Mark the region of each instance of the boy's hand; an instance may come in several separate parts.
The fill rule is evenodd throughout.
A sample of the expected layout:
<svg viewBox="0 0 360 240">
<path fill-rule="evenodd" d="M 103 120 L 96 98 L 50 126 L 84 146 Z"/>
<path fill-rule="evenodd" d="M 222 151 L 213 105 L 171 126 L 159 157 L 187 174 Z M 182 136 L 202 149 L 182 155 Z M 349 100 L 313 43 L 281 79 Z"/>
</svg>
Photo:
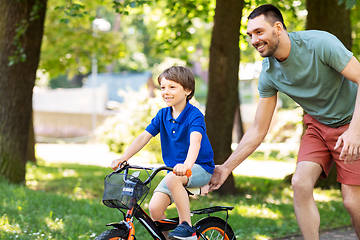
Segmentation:
<svg viewBox="0 0 360 240">
<path fill-rule="evenodd" d="M 188 169 L 192 169 L 187 166 L 183 164 L 177 164 L 173 169 L 174 174 L 178 176 L 185 176 Z"/>
<path fill-rule="evenodd" d="M 111 168 L 115 171 L 122 162 L 127 161 L 125 160 L 120 159 L 116 159 L 114 160 L 113 160 L 111 164 Z"/>
</svg>

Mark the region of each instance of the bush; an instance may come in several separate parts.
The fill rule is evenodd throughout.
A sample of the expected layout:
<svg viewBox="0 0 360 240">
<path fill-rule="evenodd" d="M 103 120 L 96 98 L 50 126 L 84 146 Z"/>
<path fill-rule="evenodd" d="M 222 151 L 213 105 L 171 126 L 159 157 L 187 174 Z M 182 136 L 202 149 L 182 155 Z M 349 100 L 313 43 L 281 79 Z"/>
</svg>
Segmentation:
<svg viewBox="0 0 360 240">
<path fill-rule="evenodd" d="M 146 88 L 142 88 L 139 93 L 129 90 L 120 92 L 119 94 L 124 97 L 124 101 L 119 108 L 119 113 L 113 117 L 107 119 L 95 132 L 97 139 L 107 144 L 112 152 L 123 153 L 140 133 L 142 133 L 161 108 L 166 107 L 166 105 L 160 95 L 160 91 L 156 92 L 156 97 L 150 98 Z M 151 139 L 141 152 L 142 153 L 147 152 L 146 157 L 148 157 L 151 162 L 162 163 L 160 138 L 159 135 Z M 200 108 L 200 105 L 193 97 L 190 103 Z"/>
<path fill-rule="evenodd" d="M 119 94 L 124 97 L 124 103 L 122 103 L 118 114 L 113 117 L 109 118 L 96 130 L 95 134 L 100 141 L 104 142 L 109 146 L 110 150 L 119 153 L 121 153 L 126 150 L 133 141 L 140 133 L 144 131 L 147 126 L 155 116 L 159 109 L 166 106 L 160 96 L 154 98 L 150 98 L 146 88 L 142 88 L 139 93 L 131 90 L 126 91 L 122 90 Z M 155 138 L 151 139 L 149 143 L 145 146 L 144 150 L 152 153 L 151 161 L 161 162 L 161 152 L 159 134 Z"/>
</svg>

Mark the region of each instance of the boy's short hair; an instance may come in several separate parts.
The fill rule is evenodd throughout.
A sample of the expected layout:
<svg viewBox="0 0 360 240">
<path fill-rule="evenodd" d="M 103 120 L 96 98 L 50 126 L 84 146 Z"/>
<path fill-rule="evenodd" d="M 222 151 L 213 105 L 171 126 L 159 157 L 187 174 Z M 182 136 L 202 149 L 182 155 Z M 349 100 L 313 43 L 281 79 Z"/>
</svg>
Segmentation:
<svg viewBox="0 0 360 240">
<path fill-rule="evenodd" d="M 158 77 L 158 82 L 161 86 L 161 79 L 164 78 L 175 82 L 179 84 L 186 90 L 190 90 L 191 92 L 187 97 L 187 101 L 188 101 L 194 96 L 195 88 L 195 81 L 194 76 L 192 72 L 188 67 L 182 66 L 172 66 L 162 72 Z"/>
<path fill-rule="evenodd" d="M 271 26 L 275 26 L 274 25 L 277 21 L 281 23 L 282 24 L 284 29 L 287 30 L 285 25 L 283 17 L 279 9 L 276 7 L 270 4 L 266 4 L 262 5 L 253 10 L 251 14 L 248 16 L 248 20 L 253 19 L 261 15 L 264 15 L 266 21 L 270 23 Z"/>
</svg>

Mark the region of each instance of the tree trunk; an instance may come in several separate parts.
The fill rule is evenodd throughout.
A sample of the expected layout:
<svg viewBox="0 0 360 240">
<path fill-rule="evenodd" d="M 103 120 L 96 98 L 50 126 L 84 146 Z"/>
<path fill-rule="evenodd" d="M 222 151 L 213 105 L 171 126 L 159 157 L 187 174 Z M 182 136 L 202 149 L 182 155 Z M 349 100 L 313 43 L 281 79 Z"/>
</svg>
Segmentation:
<svg viewBox="0 0 360 240">
<path fill-rule="evenodd" d="M 346 8 L 345 4 L 339 5 L 338 2 L 340 0 L 312 0 L 310 1 L 306 1 L 306 5 L 308 13 L 307 17 L 306 28 L 308 30 L 314 29 L 327 31 L 333 34 L 339 38 L 347 49 L 351 50 L 352 44 L 351 31 L 350 10 Z"/>
<path fill-rule="evenodd" d="M 311 1 L 306 1 L 306 5 L 308 13 L 306 25 L 306 29 L 309 30 L 314 29 L 327 31 L 333 34 L 339 38 L 347 49 L 351 50 L 352 44 L 351 31 L 350 10 L 346 8 L 345 4 L 338 5 L 338 0 L 313 0 Z M 336 171 L 334 164 L 326 181 L 319 179 L 316 184 L 316 187 L 328 188 L 333 187 L 339 188 L 340 184 L 336 180 Z"/>
<path fill-rule="evenodd" d="M 32 112 L 32 92 L 36 77 L 36 72 L 39 62 L 40 52 L 46 8 L 47 0 L 25 0 L 19 1 L 11 0 L 1 0 L 0 3 L 0 175 L 6 179 L 13 183 L 22 183 L 25 179 L 25 166 L 27 158 L 27 152 L 29 129 Z M 18 40 L 19 46 L 24 50 L 23 52 L 26 56 L 26 60 L 9 66 L 9 57 L 14 56 L 17 49 L 16 42 L 17 29 L 21 26 L 26 26 L 28 24 L 26 30 Z M 31 15 L 35 11 L 36 13 L 35 18 L 30 21 Z"/>
<path fill-rule="evenodd" d="M 31 162 L 36 163 L 35 148 L 35 136 L 34 131 L 33 118 L 33 114 L 31 114 L 30 121 L 28 142 L 27 149 L 27 156 L 26 160 Z"/>
<path fill-rule="evenodd" d="M 206 120 L 208 135 L 214 151 L 214 156 L 215 164 L 221 164 L 230 156 L 231 152 L 232 133 L 236 107 L 239 106 L 238 80 L 238 76 L 240 56 L 239 44 L 240 28 L 244 0 L 233 0 L 225 1 L 217 0 L 216 5 L 212 37 L 210 49 L 209 78 L 209 88 L 208 92 L 205 118 Z M 236 192 L 233 175 L 231 174 L 227 180 L 218 191 L 223 194 L 231 194 Z"/>
</svg>

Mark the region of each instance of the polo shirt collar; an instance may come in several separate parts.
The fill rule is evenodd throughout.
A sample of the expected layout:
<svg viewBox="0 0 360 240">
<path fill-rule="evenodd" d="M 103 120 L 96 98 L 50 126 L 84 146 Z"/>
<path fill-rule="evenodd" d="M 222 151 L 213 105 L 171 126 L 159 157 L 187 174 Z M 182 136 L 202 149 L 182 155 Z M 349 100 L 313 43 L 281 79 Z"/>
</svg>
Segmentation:
<svg viewBox="0 0 360 240">
<path fill-rule="evenodd" d="M 187 114 L 186 113 L 192 106 L 188 101 L 185 107 L 181 113 L 178 117 L 177 119 L 173 119 L 172 114 L 172 108 L 170 107 L 168 107 L 168 110 L 166 116 L 166 120 L 169 121 L 175 120 L 175 121 L 180 123 L 184 122 L 185 118 L 186 120 L 186 116 Z"/>
</svg>

